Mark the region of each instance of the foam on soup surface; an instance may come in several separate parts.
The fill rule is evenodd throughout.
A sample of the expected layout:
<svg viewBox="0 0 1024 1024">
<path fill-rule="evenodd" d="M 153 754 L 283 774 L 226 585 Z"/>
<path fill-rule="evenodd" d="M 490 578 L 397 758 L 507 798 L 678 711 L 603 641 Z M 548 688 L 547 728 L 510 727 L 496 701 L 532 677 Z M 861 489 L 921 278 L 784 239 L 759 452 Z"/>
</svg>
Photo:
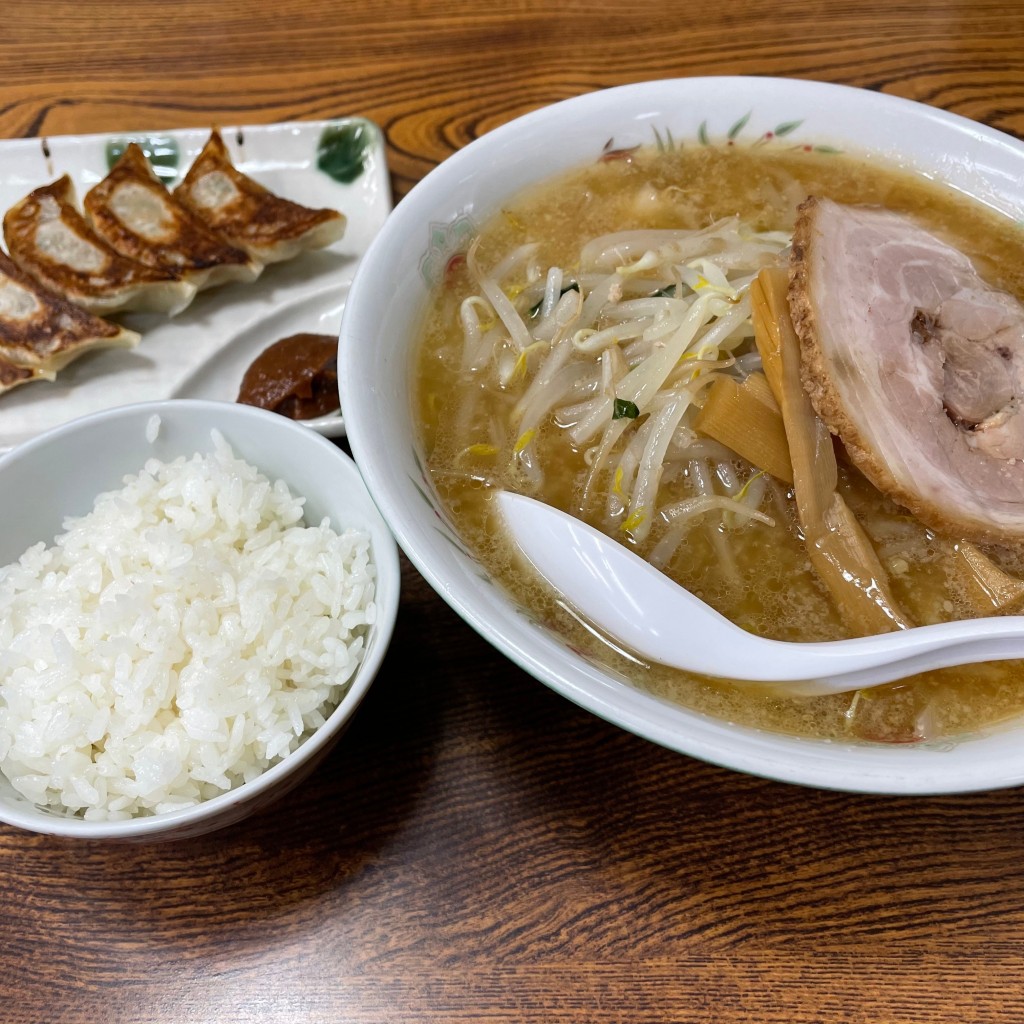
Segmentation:
<svg viewBox="0 0 1024 1024">
<path fill-rule="evenodd" d="M 628 506 L 617 514 L 615 465 L 633 465 L 622 453 L 645 417 L 617 403 L 614 415 L 626 420 L 606 470 L 587 482 L 603 434 L 580 440 L 579 418 L 594 393 L 566 394 L 534 428 L 522 429 L 539 377 L 557 375 L 558 367 L 544 369 L 545 347 L 523 353 L 486 340 L 504 331 L 493 302 L 510 301 L 527 323 L 556 315 L 558 301 L 569 307 L 584 245 L 602 235 L 630 230 L 697 229 L 738 216 L 738 236 L 759 246 L 763 232 L 791 232 L 798 203 L 812 193 L 850 204 L 873 204 L 910 215 L 970 256 L 991 285 L 1024 295 L 1024 239 L 1018 226 L 943 188 L 898 170 L 837 155 L 790 150 L 695 147 L 672 153 L 639 150 L 624 160 L 599 161 L 516 197 L 486 222 L 465 260 L 455 259 L 428 309 L 417 369 L 418 417 L 433 483 L 465 541 L 510 591 L 574 644 L 653 693 L 722 718 L 779 731 L 828 738 L 904 742 L 961 734 L 1024 711 L 1022 662 L 979 665 L 921 675 L 886 687 L 815 699 L 778 699 L 753 688 L 646 665 L 603 643 L 572 617 L 543 582 L 522 572 L 488 499 L 496 487 L 524 491 L 587 519 L 648 557 L 662 558 L 668 573 L 739 625 L 763 636 L 796 641 L 836 639 L 849 635 L 808 560 L 788 485 L 758 474 L 753 466 L 696 437 L 691 456 L 668 466 L 658 483 L 657 507 L 679 505 L 708 490 L 748 497 L 754 487 L 761 520 L 722 512 L 690 518 L 679 544 L 665 555 L 665 523 L 631 524 Z M 896 597 L 920 624 L 977 614 L 951 556 L 954 540 L 937 536 L 872 487 L 840 454 L 840 492 L 871 538 Z M 987 551 L 1009 572 L 1024 573 L 1024 558 L 1010 548 Z M 699 264 L 687 279 L 699 295 L 713 269 Z M 732 344 L 727 354 L 757 364 L 751 343 Z M 499 284 L 503 298 L 481 299 L 480 277 Z M 577 339 L 583 345 L 618 322 L 613 317 Z M 687 285 L 680 279 L 654 294 L 678 296 Z M 753 262 L 777 262 L 768 240 Z M 608 346 L 628 352 L 629 337 Z"/>
</svg>

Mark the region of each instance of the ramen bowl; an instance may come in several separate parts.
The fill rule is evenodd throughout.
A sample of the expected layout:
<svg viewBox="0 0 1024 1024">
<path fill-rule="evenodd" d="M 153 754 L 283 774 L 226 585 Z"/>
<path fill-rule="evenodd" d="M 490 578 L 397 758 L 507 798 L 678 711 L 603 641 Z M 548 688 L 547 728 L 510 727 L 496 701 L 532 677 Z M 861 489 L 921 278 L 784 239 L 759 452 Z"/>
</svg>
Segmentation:
<svg viewBox="0 0 1024 1024">
<path fill-rule="evenodd" d="M 123 630 L 124 612 L 100 629 L 104 615 L 90 615 L 90 583 L 76 606 L 65 612 L 50 590 L 39 606 L 52 608 L 85 637 L 100 632 L 93 648 L 118 646 L 129 665 L 105 674 L 78 652 L 66 672 L 67 656 L 35 675 L 33 701 L 25 702 L 26 685 L 19 681 L 16 694 L 32 713 L 21 713 L 10 729 L 56 737 L 33 752 L 32 770 L 59 781 L 82 775 L 87 790 L 91 767 L 70 769 L 103 747 L 103 772 L 124 763 L 129 769 L 126 785 L 160 785 L 161 756 L 181 740 L 178 724 L 193 710 L 187 733 L 201 750 L 232 743 L 245 753 L 245 781 L 229 789 L 217 779 L 198 804 L 170 796 L 180 807 L 116 820 L 96 820 L 40 807 L 0 774 L 0 821 L 37 832 L 88 840 L 143 841 L 185 838 L 228 826 L 276 800 L 306 778 L 339 740 L 375 677 L 389 643 L 397 613 L 400 581 L 397 547 L 350 458 L 326 438 L 283 416 L 247 406 L 200 400 L 174 400 L 131 405 L 96 413 L 47 432 L 0 457 L 0 566 L 11 565 L 35 544 L 53 545 L 69 517 L 86 516 L 100 493 L 120 490 L 126 475 L 138 475 L 152 458 L 165 464 L 215 450 L 215 430 L 239 458 L 304 499 L 301 515 L 307 526 L 318 526 L 325 517 L 338 535 L 350 527 L 369 540 L 376 614 L 352 627 L 362 634 L 362 654 L 343 689 L 331 691 L 322 716 L 292 720 L 291 752 L 278 760 L 268 748 L 251 757 L 252 737 L 271 730 L 279 742 L 283 715 L 261 711 L 292 687 L 267 665 L 281 665 L 255 650 L 275 642 L 263 625 L 269 604 L 279 632 L 308 636 L 313 615 L 325 615 L 295 579 L 312 558 L 299 559 L 308 540 L 317 559 L 343 553 L 346 566 L 355 564 L 340 543 L 330 548 L 312 542 L 307 530 L 295 546 L 284 542 L 284 528 L 262 529 L 271 517 L 270 504 L 256 502 L 261 487 L 233 461 L 222 473 L 209 475 L 205 494 L 199 474 L 160 481 L 160 491 L 146 489 L 146 500 L 118 498 L 113 513 L 90 531 L 99 541 L 90 548 L 80 535 L 74 547 L 89 554 L 112 537 L 124 571 L 104 570 L 104 610 L 122 600 L 141 622 Z M 117 509 L 127 522 L 155 522 L 154 506 L 162 521 L 144 535 L 151 559 L 175 584 L 171 588 L 140 569 L 141 596 L 118 586 L 145 562 L 129 557 L 130 525 L 119 531 Z M 202 506 L 212 490 L 223 521 L 246 519 L 246 507 L 261 508 L 258 523 L 241 532 L 220 524 Z M 201 607 L 202 622 L 162 632 L 150 610 L 158 606 L 182 624 L 193 607 Z M 75 582 L 100 577 L 80 554 L 59 590 L 81 593 Z M 96 693 L 101 726 L 85 755 L 78 722 L 94 722 L 98 711 L 88 696 Z M 246 539 L 266 561 L 237 561 L 225 546 Z M 179 759 L 193 781 L 207 772 L 207 754 L 196 765 L 192 746 Z M 361 609 L 369 594 L 361 554 L 357 569 L 347 568 L 344 580 L 358 579 Z M 328 692 L 330 675 L 351 669 L 339 659 L 328 664 L 315 692 Z M 217 650 L 217 634 L 239 635 L 250 630 L 245 641 Z M 223 779 L 244 774 L 226 755 Z M 221 566 L 220 588 L 212 590 L 210 564 Z M 160 532 L 170 522 L 182 525 L 181 539 Z M 178 722 L 168 722 L 168 693 L 173 693 Z M 208 526 L 189 530 L 189 508 Z M 184 677 L 201 659 L 209 675 Z M 255 677 L 231 668 L 239 663 L 259 667 Z M 218 735 L 226 718 L 235 740 Z M 174 565 L 164 557 L 164 548 L 180 552 Z M 256 577 L 244 601 L 233 599 Z M 103 725 L 103 714 L 119 722 L 117 729 Z M 111 745 L 126 753 L 114 762 Z M 182 638 L 193 655 L 185 659 Z M 155 662 L 161 674 L 146 674 Z M 302 725 L 305 739 L 293 740 Z M 176 487 L 188 500 L 176 501 Z"/>
<path fill-rule="evenodd" d="M 658 698 L 581 655 L 492 582 L 452 529 L 427 475 L 414 409 L 414 363 L 424 310 L 452 257 L 462 253 L 480 225 L 522 189 L 633 146 L 767 145 L 849 152 L 937 180 L 1016 220 L 1024 216 L 1024 146 L 994 130 L 930 107 L 871 92 L 813 82 L 752 78 L 697 78 L 637 84 L 587 95 L 530 113 L 478 139 L 437 167 L 400 202 L 360 263 L 345 312 L 340 337 L 339 376 L 350 442 L 368 488 L 407 555 L 438 593 L 478 632 L 529 673 L 569 699 L 609 721 L 668 748 L 727 767 L 788 782 L 858 792 L 922 794 L 1006 787 L 1024 782 L 1023 726 L 1017 722 L 940 741 L 900 745 L 816 740 L 775 733 L 714 718 Z"/>
</svg>

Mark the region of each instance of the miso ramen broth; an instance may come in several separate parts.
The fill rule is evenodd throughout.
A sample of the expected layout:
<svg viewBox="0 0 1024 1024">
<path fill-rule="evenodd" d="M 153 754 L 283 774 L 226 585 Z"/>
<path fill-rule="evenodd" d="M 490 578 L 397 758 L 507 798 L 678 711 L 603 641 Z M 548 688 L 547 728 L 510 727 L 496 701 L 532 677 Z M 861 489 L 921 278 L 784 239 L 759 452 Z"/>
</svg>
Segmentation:
<svg viewBox="0 0 1024 1024">
<path fill-rule="evenodd" d="M 669 153 L 640 149 L 620 159 L 599 161 L 518 196 L 490 218 L 468 252 L 453 258 L 427 312 L 416 372 L 419 425 L 433 483 L 463 539 L 494 575 L 541 619 L 581 650 L 654 694 L 719 717 L 776 731 L 830 738 L 902 743 L 955 735 L 1016 715 L 1024 709 L 1024 674 L 1020 661 L 973 666 L 922 675 L 883 688 L 814 699 L 778 699 L 759 689 L 647 665 L 603 642 L 573 616 L 543 582 L 523 570 L 502 531 L 489 495 L 497 487 L 523 491 L 587 519 L 649 557 L 666 531 L 662 522 L 633 533 L 627 519 L 608 528 L 606 492 L 618 484 L 611 471 L 602 473 L 599 492 L 581 495 L 598 440 L 573 443 L 573 398 L 567 398 L 525 438 L 520 421 L 528 360 L 534 370 L 543 353 L 526 352 L 501 366 L 467 356 L 466 316 L 483 335 L 497 322 L 491 302 L 464 300 L 481 293 L 475 271 L 499 281 L 504 301 L 520 304 L 524 318 L 536 317 L 543 300 L 525 307 L 521 296 L 543 293 L 549 267 L 565 268 L 565 278 L 547 282 L 547 309 L 573 287 L 572 272 L 587 241 L 614 232 L 644 229 L 700 229 L 738 215 L 743 239 L 765 231 L 763 263 L 783 262 L 798 203 L 812 193 L 850 204 L 871 204 L 910 214 L 971 257 L 990 283 L 1020 296 L 1024 291 L 1024 244 L 1019 227 L 981 206 L 904 172 L 843 156 L 767 146 L 760 149 L 693 147 Z M 794 641 L 837 639 L 849 635 L 808 561 L 788 487 L 711 442 L 678 472 L 660 477 L 658 506 L 691 497 L 703 487 L 735 497 L 756 489 L 758 518 L 718 512 L 693 517 L 664 567 L 668 574 L 744 628 L 763 636 Z M 977 615 L 951 555 L 953 540 L 936 536 L 875 489 L 841 458 L 839 490 L 872 541 L 898 600 L 921 624 Z M 1009 573 L 1024 574 L 1024 558 L 1013 550 L 988 551 Z M 751 345 L 739 345 L 732 356 L 757 359 Z"/>
</svg>

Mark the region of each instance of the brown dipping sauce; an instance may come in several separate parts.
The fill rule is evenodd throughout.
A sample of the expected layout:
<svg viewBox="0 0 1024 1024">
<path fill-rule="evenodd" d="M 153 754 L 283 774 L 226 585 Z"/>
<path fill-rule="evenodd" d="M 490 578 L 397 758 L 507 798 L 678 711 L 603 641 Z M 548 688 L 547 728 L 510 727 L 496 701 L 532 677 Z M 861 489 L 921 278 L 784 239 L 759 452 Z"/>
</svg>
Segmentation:
<svg viewBox="0 0 1024 1024">
<path fill-rule="evenodd" d="M 340 408 L 337 378 L 337 336 L 323 334 L 301 333 L 281 339 L 264 350 L 247 369 L 242 381 L 237 402 L 274 411 L 297 421 L 326 415 Z"/>
</svg>

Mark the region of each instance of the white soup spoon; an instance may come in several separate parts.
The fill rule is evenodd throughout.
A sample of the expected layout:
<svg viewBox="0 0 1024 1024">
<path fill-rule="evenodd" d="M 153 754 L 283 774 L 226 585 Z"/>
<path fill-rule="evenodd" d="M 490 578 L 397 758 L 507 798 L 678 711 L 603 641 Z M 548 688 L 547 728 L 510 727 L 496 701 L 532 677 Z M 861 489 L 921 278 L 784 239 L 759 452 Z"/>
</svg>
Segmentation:
<svg viewBox="0 0 1024 1024">
<path fill-rule="evenodd" d="M 928 625 L 869 637 L 827 642 L 792 643 L 761 638 L 742 629 L 619 543 L 572 516 L 532 498 L 502 490 L 495 496 L 512 537 L 531 563 L 572 608 L 614 640 L 644 659 L 700 674 L 770 685 L 774 691 L 803 696 L 837 693 L 884 684 L 920 672 L 976 662 L 1024 658 L 1024 616 L 996 617 Z"/>
</svg>

